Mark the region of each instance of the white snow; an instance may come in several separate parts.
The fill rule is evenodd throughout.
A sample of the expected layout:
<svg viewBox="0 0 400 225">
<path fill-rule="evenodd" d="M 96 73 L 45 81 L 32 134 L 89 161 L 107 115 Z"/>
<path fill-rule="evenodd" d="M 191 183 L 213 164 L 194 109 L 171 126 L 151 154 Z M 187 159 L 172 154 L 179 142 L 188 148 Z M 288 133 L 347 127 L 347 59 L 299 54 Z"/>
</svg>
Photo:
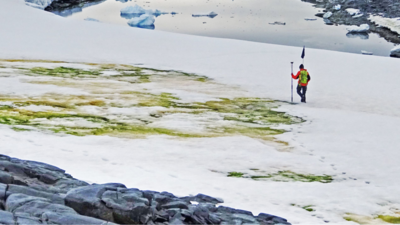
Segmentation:
<svg viewBox="0 0 400 225">
<path fill-rule="evenodd" d="M 370 28 L 368 24 L 363 24 L 359 26 L 347 26 L 346 29 L 348 32 L 359 33 L 363 33 L 368 32 Z"/>
<path fill-rule="evenodd" d="M 340 10 L 341 9 L 341 5 L 339 4 L 336 5 L 332 8 L 335 10 Z"/>
<path fill-rule="evenodd" d="M 161 136 L 154 136 L 143 139 L 126 139 L 103 136 L 58 136 L 35 131 L 16 132 L 5 125 L 0 125 L 1 153 L 20 158 L 50 163 L 65 169 L 75 177 L 91 182 L 119 182 L 131 187 L 161 191 L 167 191 L 180 195 L 203 193 L 225 199 L 224 205 L 249 210 L 255 213 L 264 212 L 287 218 L 291 223 L 304 225 L 335 224 L 355 224 L 342 218 L 347 213 L 375 217 L 381 214 L 396 215 L 400 206 L 400 180 L 396 178 L 400 171 L 398 164 L 400 140 L 399 136 L 400 118 L 399 77 L 400 65 L 398 59 L 313 49 L 306 49 L 305 65 L 312 77 L 308 90 L 306 104 L 282 106 L 279 110 L 304 118 L 307 122 L 297 125 L 288 126 L 288 132 L 276 137 L 280 140 L 287 141 L 292 150 L 285 152 L 278 151 L 275 146 L 244 136 L 190 139 L 171 139 Z M 23 0 L 0 0 L 0 59 L 39 59 L 85 62 L 136 64 L 159 69 L 172 69 L 195 73 L 213 78 L 217 81 L 246 90 L 250 95 L 286 101 L 290 99 L 290 61 L 300 64 L 301 48 L 233 40 L 192 36 L 81 21 L 72 21 L 26 6 Z M 257 168 L 270 172 L 289 170 L 305 173 L 335 175 L 335 181 L 331 184 L 292 182 L 256 181 L 249 179 L 231 178 L 220 172 L 247 171 L 251 168 Z M 78 89 L 25 83 L 16 77 L 0 77 L 0 94 L 34 95 L 52 92 L 77 93 Z M 314 205 L 316 212 L 309 212 L 292 204 L 303 206 Z"/>
<path fill-rule="evenodd" d="M 86 94 L 86 92 L 72 88 L 54 86 L 52 85 L 43 85 L 31 84 L 26 82 L 30 78 L 22 79 L 15 77 L 2 77 L 2 82 L 0 82 L 0 95 L 12 95 L 16 94 L 31 95 L 42 95 L 48 93 L 71 94 Z"/>
<path fill-rule="evenodd" d="M 360 13 L 360 10 L 358 9 L 351 8 L 347 8 L 346 11 L 352 16 L 354 16 Z"/>
<path fill-rule="evenodd" d="M 373 22 L 380 26 L 385 27 L 398 34 L 400 34 L 400 18 L 385 18 L 381 16 L 377 16 L 371 15 L 370 16 L 368 19 Z"/>
<path fill-rule="evenodd" d="M 143 14 L 139 17 L 135 17 L 131 19 L 128 21 L 128 25 L 133 26 L 141 27 L 146 26 L 150 26 L 154 25 L 155 19 L 153 15 L 145 14 Z"/>
</svg>

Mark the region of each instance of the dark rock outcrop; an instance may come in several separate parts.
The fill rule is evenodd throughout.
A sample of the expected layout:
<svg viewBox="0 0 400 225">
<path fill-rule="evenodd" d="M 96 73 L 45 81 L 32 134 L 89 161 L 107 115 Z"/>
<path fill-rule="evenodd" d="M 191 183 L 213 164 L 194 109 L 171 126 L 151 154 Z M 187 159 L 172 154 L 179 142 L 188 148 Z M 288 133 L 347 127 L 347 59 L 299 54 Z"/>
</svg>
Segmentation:
<svg viewBox="0 0 400 225">
<path fill-rule="evenodd" d="M 54 12 L 57 14 L 63 15 L 62 11 L 66 10 L 73 11 L 81 11 L 81 9 L 86 7 L 100 3 L 106 1 L 104 0 L 54 0 L 50 5 L 45 8 L 46 11 Z M 68 12 L 67 15 L 69 15 Z"/>
<path fill-rule="evenodd" d="M 371 32 L 376 33 L 387 41 L 398 44 L 400 43 L 400 38 L 398 34 L 384 27 L 381 27 L 374 23 L 368 20 L 369 15 L 380 15 L 386 18 L 395 18 L 400 17 L 400 1 L 396 0 L 371 0 L 367 1 L 363 0 L 301 0 L 303 1 L 313 3 L 315 7 L 324 9 L 324 12 L 332 12 L 332 16 L 329 17 L 329 22 L 332 22 L 328 25 L 334 24 L 341 25 L 354 25 L 369 24 Z M 349 8 L 353 8 L 361 10 L 359 16 L 352 16 L 345 10 Z M 325 13 L 319 13 L 315 15 L 318 17 L 322 17 Z M 341 5 L 339 10 L 334 9 L 336 5 Z"/>
<path fill-rule="evenodd" d="M 203 194 L 199 194 L 195 196 L 179 197 L 167 192 L 144 191 L 126 187 L 122 184 L 114 183 L 89 185 L 85 182 L 77 180 L 61 169 L 47 164 L 31 161 L 21 160 L 0 155 L 0 224 L 69 224 L 73 225 L 84 224 L 104 225 L 121 224 L 146 224 L 150 225 L 167 224 L 239 224 L 272 224 L 289 225 L 286 219 L 272 215 L 262 213 L 255 217 L 251 212 L 217 205 L 224 201 Z"/>
</svg>

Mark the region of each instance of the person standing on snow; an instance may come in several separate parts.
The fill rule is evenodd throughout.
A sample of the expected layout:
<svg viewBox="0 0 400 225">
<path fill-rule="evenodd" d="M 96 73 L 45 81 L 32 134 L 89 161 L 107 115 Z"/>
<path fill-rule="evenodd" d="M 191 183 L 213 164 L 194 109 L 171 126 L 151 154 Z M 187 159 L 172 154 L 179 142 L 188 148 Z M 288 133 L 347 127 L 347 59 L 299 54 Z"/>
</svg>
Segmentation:
<svg viewBox="0 0 400 225">
<path fill-rule="evenodd" d="M 307 70 L 305 69 L 303 64 L 302 64 L 299 66 L 300 70 L 295 76 L 293 73 L 291 74 L 293 79 L 299 79 L 297 88 L 297 92 L 298 94 L 301 98 L 301 102 L 307 103 L 306 102 L 306 94 L 308 82 L 311 80 L 310 76 Z"/>
</svg>

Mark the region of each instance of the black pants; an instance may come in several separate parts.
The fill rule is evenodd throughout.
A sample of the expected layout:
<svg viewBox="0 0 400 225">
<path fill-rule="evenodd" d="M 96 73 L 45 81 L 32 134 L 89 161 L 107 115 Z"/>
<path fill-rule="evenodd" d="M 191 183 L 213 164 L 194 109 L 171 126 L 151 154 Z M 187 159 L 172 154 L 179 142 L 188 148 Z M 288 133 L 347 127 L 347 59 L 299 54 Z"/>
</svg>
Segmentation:
<svg viewBox="0 0 400 225">
<path fill-rule="evenodd" d="M 298 94 L 301 98 L 301 102 L 306 102 L 306 96 L 307 86 L 303 86 L 299 85 L 297 87 L 297 92 Z"/>
</svg>

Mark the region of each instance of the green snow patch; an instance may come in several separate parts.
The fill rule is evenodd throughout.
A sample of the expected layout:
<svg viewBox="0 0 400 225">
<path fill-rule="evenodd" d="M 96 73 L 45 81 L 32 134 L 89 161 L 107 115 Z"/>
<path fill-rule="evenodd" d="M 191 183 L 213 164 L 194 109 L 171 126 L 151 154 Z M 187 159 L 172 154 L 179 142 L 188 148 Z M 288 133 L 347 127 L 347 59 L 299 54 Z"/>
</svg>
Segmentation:
<svg viewBox="0 0 400 225">
<path fill-rule="evenodd" d="M 238 172 L 229 172 L 227 176 L 230 177 L 243 177 L 244 173 Z"/>
<path fill-rule="evenodd" d="M 388 223 L 395 224 L 400 224 L 400 217 L 398 217 L 387 215 L 380 215 L 376 218 L 378 218 Z"/>
<path fill-rule="evenodd" d="M 357 223 L 361 225 L 380 224 L 400 224 L 400 217 L 390 216 L 387 215 L 371 216 L 360 215 L 351 213 L 347 213 L 342 217 L 347 221 L 349 221 Z"/>
<path fill-rule="evenodd" d="M 327 183 L 331 183 L 333 180 L 332 176 L 328 175 L 321 175 L 305 174 L 301 174 L 290 171 L 279 171 L 275 173 L 268 174 L 262 171 L 251 169 L 253 171 L 259 174 L 255 175 L 251 175 L 247 173 L 241 172 L 229 172 L 227 176 L 230 177 L 236 177 L 249 178 L 255 180 L 261 181 L 262 180 L 268 180 L 278 182 L 295 182 L 293 181 L 302 182 L 314 182 Z M 240 176 L 233 176 L 236 174 L 240 174 Z"/>
<path fill-rule="evenodd" d="M 30 72 L 35 75 L 47 76 L 60 77 L 68 78 L 79 77 L 96 76 L 100 75 L 100 72 L 96 70 L 85 70 L 73 68 L 65 67 L 58 67 L 53 69 L 49 68 L 39 67 L 35 67 L 30 69 Z"/>
<path fill-rule="evenodd" d="M 44 130 L 77 135 L 110 135 L 132 137 L 140 137 L 150 135 L 164 135 L 187 138 L 233 136 L 240 135 L 276 143 L 287 148 L 287 143 L 277 140 L 274 136 L 287 131 L 275 128 L 280 125 L 287 125 L 304 122 L 301 118 L 277 111 L 277 107 L 284 103 L 267 99 L 246 97 L 242 97 L 244 92 L 235 87 L 219 84 L 204 76 L 172 70 L 163 70 L 118 64 L 73 63 L 57 62 L 38 60 L 34 61 L 14 60 L 8 60 L 4 65 L 17 70 L 21 73 L 32 77 L 23 79 L 27 83 L 41 85 L 54 85 L 82 90 L 89 94 L 83 95 L 53 94 L 46 94 L 39 96 L 0 96 L 0 102 L 5 102 L 0 108 L 0 124 L 31 126 Z M 161 122 L 170 118 L 199 120 L 200 131 L 181 131 L 170 122 L 164 127 L 157 127 L 152 123 Z M 186 92 L 200 101 L 187 100 Z M 181 116 L 175 114 L 187 114 Z M 253 177 L 256 179 L 265 177 Z"/>
</svg>

